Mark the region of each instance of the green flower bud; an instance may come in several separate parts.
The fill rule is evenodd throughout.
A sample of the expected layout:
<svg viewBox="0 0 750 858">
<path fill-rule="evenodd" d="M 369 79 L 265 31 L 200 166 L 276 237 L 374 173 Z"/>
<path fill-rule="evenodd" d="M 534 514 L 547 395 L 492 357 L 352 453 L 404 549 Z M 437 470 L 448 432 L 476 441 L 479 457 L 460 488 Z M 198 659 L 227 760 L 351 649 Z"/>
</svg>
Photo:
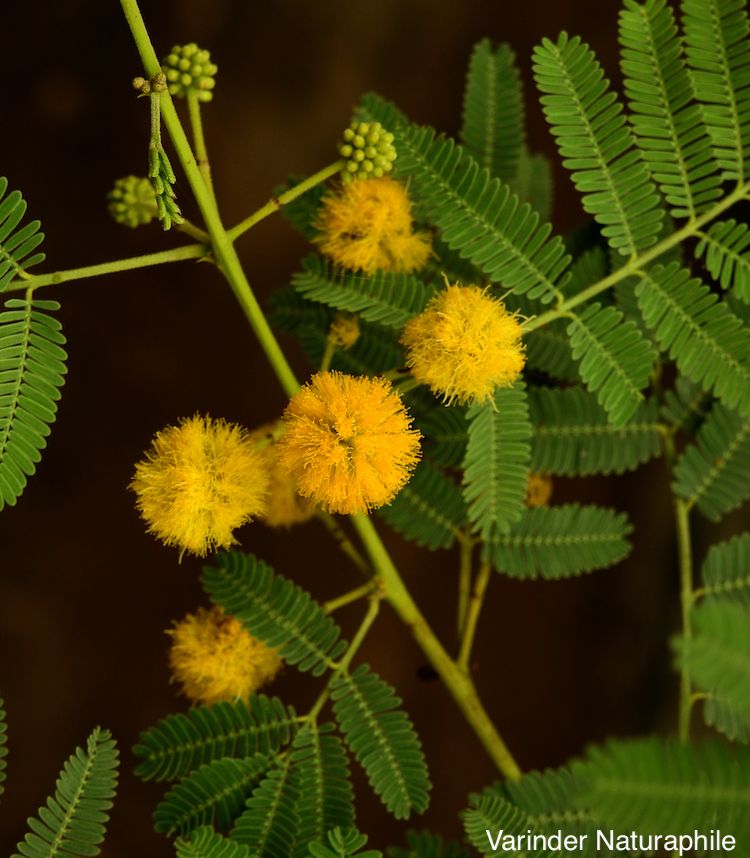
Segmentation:
<svg viewBox="0 0 750 858">
<path fill-rule="evenodd" d="M 215 85 L 214 77 L 218 71 L 218 67 L 210 61 L 210 55 L 209 51 L 199 48 L 194 42 L 183 46 L 174 46 L 170 52 L 162 61 L 162 68 L 167 80 L 170 93 L 174 96 L 185 97 L 189 94 L 193 94 L 201 101 L 207 102 L 211 100 L 213 96 L 212 91 Z"/>
<path fill-rule="evenodd" d="M 108 211 L 115 221 L 132 228 L 151 222 L 157 216 L 157 202 L 155 193 L 151 183 L 148 178 L 130 175 L 117 180 L 108 195 Z"/>
<path fill-rule="evenodd" d="M 354 122 L 343 133 L 343 140 L 338 147 L 339 154 L 347 162 L 342 174 L 343 181 L 348 181 L 370 177 L 381 177 L 391 170 L 397 154 L 393 145 L 394 135 L 385 131 L 378 122 Z"/>
</svg>

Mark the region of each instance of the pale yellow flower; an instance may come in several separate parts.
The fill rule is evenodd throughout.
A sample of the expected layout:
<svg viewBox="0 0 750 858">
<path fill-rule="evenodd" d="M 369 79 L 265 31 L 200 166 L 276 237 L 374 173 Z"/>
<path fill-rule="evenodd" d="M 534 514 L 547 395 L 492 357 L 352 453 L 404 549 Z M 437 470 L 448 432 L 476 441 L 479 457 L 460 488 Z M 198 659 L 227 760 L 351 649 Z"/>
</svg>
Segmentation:
<svg viewBox="0 0 750 858">
<path fill-rule="evenodd" d="M 173 637 L 168 659 L 174 680 L 179 683 L 184 694 L 194 702 L 208 704 L 221 701 L 248 700 L 249 696 L 275 677 L 282 665 L 282 660 L 276 651 L 254 637 L 237 618 L 226 615 L 218 606 L 210 609 L 199 608 L 195 614 L 189 614 L 166 633 Z"/>
<path fill-rule="evenodd" d="M 325 195 L 316 222 L 320 234 L 315 240 L 324 255 L 342 267 L 371 274 L 380 271 L 411 273 L 425 266 L 431 251 L 429 236 L 422 232 L 414 232 L 410 201 L 405 187 L 394 179 L 383 177 L 350 182 Z"/>
<path fill-rule="evenodd" d="M 269 478 L 266 463 L 243 428 L 226 422 L 196 415 L 157 433 L 143 460 L 136 465 L 136 472 L 130 487 L 137 495 L 137 507 L 151 532 L 167 545 L 201 556 L 218 548 L 227 548 L 235 542 L 233 531 L 264 511 Z"/>
<path fill-rule="evenodd" d="M 456 401 L 465 404 L 484 401 L 492 397 L 497 387 L 510 387 L 517 379 L 525 364 L 521 324 L 516 316 L 508 312 L 502 302 L 477 286 L 448 285 L 432 298 L 423 312 L 411 319 L 404 329 L 401 340 L 406 349 L 407 363 L 414 377 L 450 403 Z"/>
<path fill-rule="evenodd" d="M 547 505 L 551 497 L 553 488 L 553 482 L 551 476 L 544 474 L 530 473 L 528 480 L 525 501 L 526 507 L 533 508 Z"/>
</svg>

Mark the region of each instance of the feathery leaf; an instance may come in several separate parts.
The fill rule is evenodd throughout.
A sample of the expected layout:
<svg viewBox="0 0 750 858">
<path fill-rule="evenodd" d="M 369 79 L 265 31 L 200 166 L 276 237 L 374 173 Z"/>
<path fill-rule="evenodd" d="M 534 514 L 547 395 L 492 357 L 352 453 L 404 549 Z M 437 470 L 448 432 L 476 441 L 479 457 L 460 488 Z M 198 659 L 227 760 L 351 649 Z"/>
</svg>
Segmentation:
<svg viewBox="0 0 750 858">
<path fill-rule="evenodd" d="M 217 833 L 209 826 L 203 826 L 194 830 L 188 838 L 178 838 L 175 842 L 175 847 L 177 858 L 251 858 L 250 850 L 244 845 L 228 839 Z"/>
<path fill-rule="evenodd" d="M 622 313 L 612 307 L 602 307 L 597 303 L 587 305 L 580 315 L 574 316 L 568 327 L 573 358 L 579 362 L 579 369 L 582 379 L 608 413 L 611 421 L 617 427 L 623 426 L 633 415 L 644 398 L 641 392 L 647 385 L 656 355 L 649 343 L 643 336 L 635 323 L 631 321 L 625 321 Z"/>
<path fill-rule="evenodd" d="M 541 387 L 529 389 L 530 414 L 533 426 L 531 471 L 565 476 L 620 473 L 634 469 L 661 452 L 661 425 L 658 420 L 658 401 L 652 398 L 640 405 L 630 420 L 618 428 L 612 425 L 593 394 L 580 388 L 555 389 Z"/>
<path fill-rule="evenodd" d="M 15 278 L 22 277 L 29 268 L 43 261 L 46 256 L 42 253 L 33 253 L 44 240 L 44 234 L 39 232 L 40 222 L 36 220 L 30 222 L 20 229 L 18 227 L 26 212 L 27 205 L 19 191 L 13 191 L 5 197 L 9 181 L 4 177 L 0 177 L 0 292 L 4 291 Z"/>
<path fill-rule="evenodd" d="M 726 290 L 733 289 L 735 296 L 745 303 L 750 303 L 750 252 L 745 252 L 750 244 L 750 229 L 746 223 L 738 223 L 733 219 L 714 222 L 707 232 L 703 234 L 694 251 L 696 258 L 701 258 L 705 255 L 706 267 L 713 278 Z"/>
<path fill-rule="evenodd" d="M 412 812 L 421 813 L 427 808 L 431 786 L 420 742 L 407 714 L 399 708 L 401 702 L 390 686 L 364 664 L 359 666 L 350 674 L 338 674 L 331 685 L 334 713 L 351 751 L 365 770 L 372 787 L 387 809 L 398 819 L 407 819 Z"/>
<path fill-rule="evenodd" d="M 33 475 L 55 418 L 65 373 L 66 354 L 62 347 L 65 342 L 60 325 L 48 312 L 59 309 L 57 302 L 40 300 L 8 299 L 0 316 L 0 510 L 6 505 L 14 505 L 26 486 L 28 476 Z"/>
<path fill-rule="evenodd" d="M 573 172 L 571 177 L 576 187 L 583 195 L 583 206 L 602 226 L 602 233 L 613 248 L 623 255 L 629 256 L 650 246 L 656 241 L 663 215 L 657 190 L 640 158 L 620 104 L 593 52 L 578 38 L 561 33 L 556 43 L 546 39 L 533 50 L 534 76 L 542 96 L 541 101 L 565 167 Z"/>
<path fill-rule="evenodd" d="M 532 508 L 525 511 L 520 521 L 513 524 L 508 534 L 495 534 L 488 545 L 494 567 L 499 571 L 512 577 L 534 579 L 539 577 L 550 580 L 568 577 L 610 566 L 622 560 L 631 551 L 627 537 L 632 528 L 624 514 L 604 507 L 571 505 Z"/>
<path fill-rule="evenodd" d="M 680 372 L 707 390 L 712 390 L 728 407 L 737 409 L 744 416 L 750 415 L 750 332 L 734 314 L 705 285 L 676 263 L 665 266 L 656 266 L 646 271 L 635 290 L 644 319 L 654 332 L 659 345 L 676 363 Z"/>
<path fill-rule="evenodd" d="M 744 533 L 724 542 L 712 546 L 707 555 L 702 568 L 703 595 L 715 599 L 721 598 L 750 606 L 750 533 Z"/>
<path fill-rule="evenodd" d="M 721 195 L 721 175 L 713 156 L 711 141 L 703 124 L 700 108 L 693 100 L 693 93 L 674 13 L 665 0 L 648 0 L 644 4 L 626 0 L 625 8 L 620 13 L 621 66 L 624 76 L 624 89 L 629 101 L 631 120 L 637 144 L 648 167 L 671 209 L 673 217 L 695 217 Z"/>
<path fill-rule="evenodd" d="M 466 507 L 460 490 L 452 480 L 424 460 L 418 464 L 409 482 L 390 504 L 381 508 L 378 513 L 396 530 L 407 539 L 432 550 L 449 548 L 454 544 L 456 531 L 466 522 Z"/>
<path fill-rule="evenodd" d="M 483 39 L 475 45 L 469 62 L 463 104 L 463 120 L 460 138 L 466 150 L 492 175 L 509 182 L 516 177 L 524 140 L 523 92 L 513 50 L 504 42 L 495 50 L 488 39 Z"/>
<path fill-rule="evenodd" d="M 688 445 L 674 466 L 674 491 L 691 506 L 695 505 L 710 520 L 719 521 L 722 516 L 741 505 L 750 495 L 750 419 L 741 417 L 718 402 L 706 418 L 697 435 L 696 444 Z"/>
<path fill-rule="evenodd" d="M 744 0 L 682 0 L 682 18 L 688 64 L 692 71 L 692 80 L 696 97 L 702 104 L 703 117 L 714 148 L 714 153 L 725 179 L 748 180 L 748 157 L 750 153 L 750 87 L 748 83 L 748 71 L 750 67 L 750 42 L 747 37 L 750 30 Z"/>
<path fill-rule="evenodd" d="M 269 766 L 268 758 L 260 754 L 251 756 L 239 759 L 223 758 L 201 766 L 169 790 L 154 812 L 154 826 L 156 831 L 170 836 L 176 833 L 183 836 L 202 825 L 211 824 L 226 831 L 242 810 L 249 795 L 265 774 Z"/>
<path fill-rule="evenodd" d="M 277 648 L 282 658 L 302 671 L 310 671 L 317 676 L 324 672 L 331 661 L 339 657 L 346 648 L 339 627 L 308 594 L 290 581 L 274 572 L 270 567 L 252 555 L 234 551 L 217 554 L 217 567 L 204 567 L 202 581 L 205 590 L 215 603 L 244 623 L 251 633 L 270 647 Z"/>
<path fill-rule="evenodd" d="M 11 858 L 66 858 L 70 856 L 86 856 L 90 858 L 99 854 L 117 785 L 118 752 L 109 732 L 96 728 L 87 739 L 86 751 L 79 747 L 68 759 L 58 777 L 54 793 L 38 811 L 38 817 L 28 819 L 29 831 L 23 840 L 17 844 L 18 851 Z"/>
<path fill-rule="evenodd" d="M 467 446 L 463 464 L 464 474 L 464 496 L 468 509 L 468 515 L 475 531 L 481 534 L 482 540 L 489 540 L 496 534 L 509 532 L 512 523 L 518 521 L 523 513 L 529 470 L 531 429 L 526 392 L 523 384 L 519 383 L 513 388 L 497 388 L 493 401 L 472 406 L 467 413 L 469 424 Z"/>
</svg>

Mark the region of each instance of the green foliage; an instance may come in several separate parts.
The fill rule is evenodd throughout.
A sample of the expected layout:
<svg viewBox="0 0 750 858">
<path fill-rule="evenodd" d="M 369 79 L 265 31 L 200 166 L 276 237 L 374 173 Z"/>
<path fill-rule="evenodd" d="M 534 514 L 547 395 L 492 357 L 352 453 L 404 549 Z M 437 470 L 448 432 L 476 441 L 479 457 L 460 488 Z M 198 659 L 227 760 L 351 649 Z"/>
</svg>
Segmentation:
<svg viewBox="0 0 750 858">
<path fill-rule="evenodd" d="M 230 840 L 215 832 L 208 826 L 203 826 L 194 830 L 188 838 L 178 838 L 175 842 L 177 858 L 251 858 L 250 850 L 245 845 Z"/>
<path fill-rule="evenodd" d="M 387 849 L 388 858 L 471 858 L 470 854 L 466 848 L 459 844 L 452 841 L 446 843 L 441 836 L 425 830 L 421 831 L 410 830 L 406 832 L 406 849 L 394 847 Z"/>
<path fill-rule="evenodd" d="M 382 853 L 377 850 L 367 850 L 363 852 L 358 851 L 366 845 L 368 839 L 366 835 L 361 834 L 354 828 L 344 829 L 337 827 L 328 832 L 327 839 L 328 846 L 324 845 L 320 840 L 309 844 L 309 854 L 316 858 L 360 858 L 382 858 Z"/>
<path fill-rule="evenodd" d="M 460 467 L 465 454 L 467 435 L 466 408 L 455 405 L 450 406 L 439 405 L 431 410 L 423 417 L 417 417 L 416 422 L 418 427 L 424 436 L 424 449 L 430 460 L 438 465 L 445 467 Z"/>
<path fill-rule="evenodd" d="M 407 179 L 430 221 L 440 229 L 443 241 L 484 272 L 490 280 L 508 290 L 547 302 L 554 298 L 557 282 L 569 263 L 561 238 L 550 239 L 551 227 L 547 224 L 540 226 L 540 216 L 526 204 L 522 205 L 508 186 L 493 178 L 460 146 L 442 135 L 436 136 L 432 129 L 411 126 L 399 132 L 396 140 L 399 156 L 397 163 L 399 174 Z"/>
<path fill-rule="evenodd" d="M 466 522 L 466 507 L 460 490 L 452 480 L 427 462 L 422 460 L 417 466 L 411 479 L 390 504 L 380 509 L 379 514 L 396 530 L 406 538 L 430 549 L 449 548 L 453 545 L 457 530 Z"/>
<path fill-rule="evenodd" d="M 292 284 L 297 291 L 306 298 L 342 310 L 358 312 L 363 320 L 401 329 L 412 316 L 422 311 L 435 290 L 413 275 L 384 272 L 378 272 L 370 276 L 359 273 L 338 271 L 315 254 L 309 254 L 303 262 L 303 270 L 292 277 Z"/>
<path fill-rule="evenodd" d="M 238 552 L 225 552 L 217 555 L 217 567 L 204 567 L 202 578 L 204 588 L 213 601 L 245 624 L 251 633 L 270 647 L 277 648 L 282 658 L 302 671 L 310 671 L 317 676 L 323 673 L 331 661 L 339 657 L 346 650 L 346 643 L 340 639 L 340 630 L 336 624 L 308 594 L 290 581 L 275 573 L 262 561 L 252 555 Z"/>
<path fill-rule="evenodd" d="M 577 784 L 568 769 L 529 772 L 516 782 L 499 783 L 481 793 L 470 796 L 470 806 L 462 815 L 466 832 L 471 843 L 484 855 L 499 856 L 509 854 L 503 849 L 493 850 L 486 833 L 490 832 L 494 840 L 501 828 L 505 835 L 517 836 L 531 831 L 536 834 L 550 834 L 562 830 L 564 835 L 587 836 L 582 849 L 571 852 L 554 850 L 554 854 L 592 858 L 596 855 L 610 855 L 609 849 L 596 850 L 595 825 L 590 813 L 576 806 Z M 524 855 L 551 858 L 553 852 L 533 847 L 524 851 Z"/>
<path fill-rule="evenodd" d="M 691 638 L 680 637 L 674 643 L 680 665 L 687 668 L 693 683 L 698 689 L 716 698 L 741 716 L 750 725 L 750 607 L 725 600 L 708 599 L 692 611 L 693 634 Z"/>
<path fill-rule="evenodd" d="M 118 750 L 108 731 L 96 728 L 87 739 L 86 751 L 79 747 L 68 759 L 58 777 L 54 793 L 38 811 L 38 817 L 27 820 L 30 830 L 17 846 L 18 851 L 11 858 L 66 858 L 70 856 L 94 856 L 99 853 L 117 784 Z"/>
<path fill-rule="evenodd" d="M 4 784 L 6 777 L 5 771 L 7 766 L 6 758 L 8 754 L 7 741 L 7 728 L 6 713 L 4 709 L 4 701 L 0 696 L 0 796 L 4 791 Z"/>
<path fill-rule="evenodd" d="M 723 221 L 716 221 L 702 237 L 695 248 L 695 258 L 702 258 L 705 254 L 705 264 L 710 274 L 725 290 L 732 289 L 737 298 L 746 303 L 750 303 L 750 252 L 745 252 L 750 243 L 750 233 L 748 225 L 744 223 L 737 223 L 733 218 Z"/>
<path fill-rule="evenodd" d="M 398 819 L 408 818 L 412 812 L 422 813 L 428 805 L 431 786 L 420 742 L 407 714 L 399 708 L 401 701 L 395 695 L 393 689 L 365 665 L 360 665 L 350 674 L 337 674 L 332 685 L 332 696 L 336 718 L 352 752 L 364 769 L 372 787 L 388 810 Z"/>
<path fill-rule="evenodd" d="M 632 128 L 644 160 L 667 202 L 674 217 L 695 217 L 721 195 L 721 179 L 698 104 L 693 101 L 693 91 L 673 11 L 665 0 L 649 0 L 645 4 L 627 0 L 620 14 L 621 65 L 624 76 L 624 89 L 629 101 Z"/>
<path fill-rule="evenodd" d="M 712 390 L 728 407 L 738 409 L 743 416 L 750 414 L 750 332 L 734 314 L 705 285 L 676 263 L 666 266 L 656 266 L 647 271 L 636 287 L 636 293 L 644 319 L 654 333 L 661 349 L 668 352 L 682 374 L 702 386 L 704 390 Z"/>
<path fill-rule="evenodd" d="M 709 742 L 696 745 L 655 738 L 611 742 L 604 746 L 590 749 L 585 760 L 573 765 L 573 774 L 579 786 L 577 804 L 590 811 L 600 827 L 622 832 L 671 834 L 695 830 L 706 832 L 716 828 L 730 833 L 742 844 L 750 833 L 750 749 L 728 749 L 723 743 Z"/>
<path fill-rule="evenodd" d="M 589 47 L 578 38 L 562 33 L 555 43 L 546 38 L 534 51 L 534 77 L 542 96 L 541 101 L 565 167 L 573 172 L 571 177 L 576 187 L 583 195 L 583 206 L 602 226 L 602 233 L 612 247 L 627 257 L 655 243 L 663 215 L 657 191 L 640 157 L 617 95 L 610 90 L 602 69 Z"/>
<path fill-rule="evenodd" d="M 487 38 L 475 44 L 469 63 L 463 105 L 463 120 L 460 138 L 466 150 L 492 175 L 504 181 L 511 181 L 516 177 L 524 143 L 523 95 L 520 74 L 515 63 L 515 55 L 509 46 L 503 43 L 495 50 Z"/>
<path fill-rule="evenodd" d="M 60 309 L 55 301 L 8 299 L 0 316 L 0 510 L 6 505 L 14 505 L 26 486 L 27 477 L 33 475 L 55 418 L 61 388 L 64 382 L 66 354 L 62 347 L 65 342 L 59 322 L 47 313 Z"/>
<path fill-rule="evenodd" d="M 279 699 L 261 695 L 252 695 L 248 704 L 241 701 L 223 702 L 190 708 L 187 713 L 179 713 L 168 716 L 140 735 L 138 744 L 134 746 L 133 753 L 144 760 L 135 768 L 135 774 L 144 780 L 164 781 L 183 776 L 203 765 L 225 757 L 239 758 L 272 752 L 290 741 L 296 731 L 297 717 L 294 708 L 285 706 Z"/>
<path fill-rule="evenodd" d="M 641 392 L 647 385 L 656 354 L 633 321 L 625 321 L 622 312 L 612 307 L 602 307 L 597 303 L 587 305 L 580 315 L 574 316 L 568 328 L 573 358 L 578 361 L 581 377 L 591 391 L 597 394 L 598 400 L 608 413 L 611 421 L 617 427 L 624 425 L 633 415 L 644 397 Z"/>
<path fill-rule="evenodd" d="M 750 420 L 741 417 L 718 402 L 708 415 L 698 433 L 696 443 L 687 447 L 674 467 L 674 490 L 677 495 L 685 499 L 690 506 L 695 505 L 707 518 L 718 522 L 723 515 L 742 504 L 750 495 Z"/>
<path fill-rule="evenodd" d="M 249 847 L 253 854 L 270 858 L 290 858 L 294 855 L 300 823 L 297 807 L 300 795 L 300 783 L 299 770 L 292 766 L 292 757 L 288 755 L 277 761 L 277 765 L 271 769 L 247 801 L 245 810 L 238 819 L 230 835 L 232 839 Z"/>
<path fill-rule="evenodd" d="M 310 724 L 298 733 L 293 746 L 293 763 L 299 774 L 300 792 L 297 808 L 299 825 L 295 855 L 304 858 L 308 855 L 308 846 L 311 842 L 323 840 L 326 832 L 336 827 L 346 829 L 354 825 L 355 819 L 353 790 L 349 778 L 349 770 L 347 754 L 340 739 L 330 733 L 334 728 L 332 724 L 316 725 Z"/>
<path fill-rule="evenodd" d="M 335 313 L 327 307 L 304 298 L 293 289 L 277 291 L 272 295 L 270 321 L 281 330 L 295 334 L 299 339 L 312 365 L 319 366 L 326 348 L 328 332 Z M 335 353 L 331 364 L 332 368 L 352 374 L 375 375 L 402 366 L 404 362 L 403 353 L 392 331 L 381 326 L 361 323 L 359 339 L 352 347 Z"/>
<path fill-rule="evenodd" d="M 467 448 L 463 463 L 464 475 L 464 496 L 468 509 L 468 515 L 474 529 L 485 541 L 497 534 L 508 532 L 512 524 L 521 518 L 528 481 L 530 454 L 531 427 L 526 392 L 521 383 L 512 388 L 497 388 L 492 401 L 472 406 L 467 413 L 469 424 Z"/>
<path fill-rule="evenodd" d="M 597 402 L 594 395 L 580 388 L 557 389 L 540 387 L 529 389 L 529 404 L 533 429 L 531 467 L 532 472 L 566 476 L 620 473 L 634 469 L 660 453 L 661 439 L 657 399 L 650 399 L 638 407 L 631 420 L 618 428 L 608 421 L 606 413 Z"/>
<path fill-rule="evenodd" d="M 13 191 L 6 196 L 8 182 L 6 178 L 0 176 L 0 292 L 5 291 L 14 278 L 22 278 L 27 270 L 43 261 L 46 256 L 42 253 L 33 253 L 44 240 L 44 234 L 39 231 L 40 221 L 36 220 L 30 222 L 20 229 L 18 227 L 26 212 L 27 205 L 19 191 Z"/>
<path fill-rule="evenodd" d="M 683 23 L 688 63 L 692 71 L 691 77 L 697 99 L 702 103 L 703 118 L 714 148 L 714 153 L 725 179 L 748 180 L 748 153 L 750 149 L 750 90 L 747 86 L 747 67 L 750 62 L 750 44 L 747 38 L 750 28 L 742 0 L 682 0 Z"/>
<path fill-rule="evenodd" d="M 212 824 L 225 831 L 243 809 L 246 799 L 264 775 L 269 766 L 269 759 L 260 753 L 240 759 L 218 759 L 201 766 L 169 790 L 154 812 L 154 826 L 156 831 L 161 833 L 186 835 L 198 826 Z"/>
<path fill-rule="evenodd" d="M 685 428 L 691 428 L 703 414 L 707 402 L 708 396 L 699 385 L 678 374 L 674 388 L 665 392 L 663 405 L 660 409 L 660 416 L 665 422 L 676 429 Z"/>
<path fill-rule="evenodd" d="M 310 189 L 282 207 L 281 211 L 286 220 L 300 233 L 309 240 L 313 239 L 318 232 L 314 224 L 325 190 L 325 186 L 321 184 Z M 274 187 L 273 197 L 277 198 L 286 191 L 290 190 L 306 179 L 302 175 L 289 175 L 285 184 Z"/>
<path fill-rule="evenodd" d="M 567 334 L 568 322 L 562 319 L 557 319 L 544 326 L 536 329 L 524 335 L 524 341 L 526 348 L 526 360 L 527 370 L 534 370 L 545 374 L 552 378 L 567 382 L 580 382 L 580 375 L 578 365 L 573 358 L 570 345 L 570 340 Z"/>
<path fill-rule="evenodd" d="M 724 542 L 712 546 L 707 555 L 702 568 L 703 594 L 713 599 L 720 598 L 750 606 L 750 533 L 744 533 Z"/>
<path fill-rule="evenodd" d="M 518 197 L 521 203 L 529 203 L 532 209 L 538 213 L 542 222 L 550 221 L 553 198 L 552 168 L 550 162 L 544 155 L 537 153 L 530 153 L 524 146 L 519 160 L 517 176 L 509 182 L 510 188 Z"/>
<path fill-rule="evenodd" d="M 559 579 L 610 566 L 622 560 L 631 551 L 627 537 L 632 528 L 625 515 L 605 507 L 570 505 L 526 509 L 520 521 L 512 525 L 508 534 L 496 534 L 487 547 L 495 569 L 512 577 L 531 579 L 540 577 L 546 579 Z"/>
</svg>

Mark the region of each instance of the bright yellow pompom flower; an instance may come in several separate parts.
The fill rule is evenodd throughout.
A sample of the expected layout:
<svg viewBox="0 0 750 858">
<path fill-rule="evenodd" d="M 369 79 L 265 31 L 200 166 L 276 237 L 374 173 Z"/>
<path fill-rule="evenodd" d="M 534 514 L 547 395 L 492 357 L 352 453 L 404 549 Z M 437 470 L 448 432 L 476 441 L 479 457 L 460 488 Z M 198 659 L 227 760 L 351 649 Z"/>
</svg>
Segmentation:
<svg viewBox="0 0 750 858">
<path fill-rule="evenodd" d="M 266 463 L 243 428 L 227 422 L 197 415 L 157 433 L 143 460 L 137 464 L 134 478 L 130 486 L 137 496 L 137 506 L 150 531 L 167 545 L 201 556 L 218 548 L 227 548 L 235 542 L 233 531 L 264 511 L 269 479 Z"/>
<path fill-rule="evenodd" d="M 415 379 L 428 385 L 430 389 L 450 403 L 456 401 L 465 404 L 484 401 L 492 397 L 496 387 L 511 387 L 524 367 L 525 359 L 521 337 L 522 329 L 517 317 L 509 313 L 502 302 L 477 286 L 448 285 L 431 299 L 424 311 L 410 320 L 404 329 L 401 340 L 406 348 L 407 362 Z"/>
<path fill-rule="evenodd" d="M 243 624 L 234 617 L 225 615 L 220 608 L 214 607 L 209 610 L 200 608 L 195 614 L 189 614 L 166 633 L 173 637 L 168 659 L 174 680 L 180 683 L 183 693 L 195 703 L 209 704 L 222 701 L 248 700 L 249 696 L 275 677 L 282 665 L 282 660 L 275 649 L 270 648 L 250 634 Z"/>
<path fill-rule="evenodd" d="M 420 456 L 419 432 L 411 427 L 411 421 L 398 394 L 387 379 L 349 376 L 338 372 L 317 373 L 291 400 L 283 417 L 285 432 L 277 446 L 280 461 L 295 477 L 301 494 L 325 507 L 329 512 L 352 513 L 365 511 L 388 504 L 407 481 Z"/>
<path fill-rule="evenodd" d="M 405 187 L 397 181 L 388 177 L 349 182 L 334 192 L 325 195 L 316 222 L 320 234 L 315 240 L 323 254 L 342 267 L 371 274 L 380 271 L 409 273 L 424 267 L 432 250 L 427 233 L 413 231 L 411 204 Z"/>
</svg>

